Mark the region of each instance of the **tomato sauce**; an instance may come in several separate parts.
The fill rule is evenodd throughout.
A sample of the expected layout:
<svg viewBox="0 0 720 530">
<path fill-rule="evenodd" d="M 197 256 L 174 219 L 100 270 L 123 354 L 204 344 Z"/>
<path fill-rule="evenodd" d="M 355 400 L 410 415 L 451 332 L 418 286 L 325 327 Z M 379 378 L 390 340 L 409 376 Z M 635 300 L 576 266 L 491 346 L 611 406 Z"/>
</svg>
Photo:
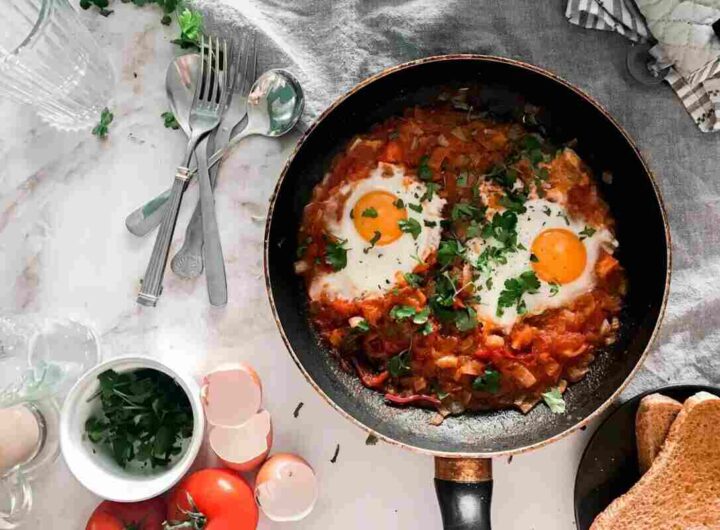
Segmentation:
<svg viewBox="0 0 720 530">
<path fill-rule="evenodd" d="M 435 253 L 412 271 L 424 280 L 416 286 L 399 276 L 397 284 L 385 296 L 355 300 L 332 299 L 325 296 L 310 302 L 311 321 L 346 369 L 355 371 L 364 385 L 387 394 L 389 403 L 437 408 L 443 415 L 470 410 L 515 407 L 528 412 L 551 387 L 562 393 L 567 385 L 582 378 L 600 348 L 613 342 L 619 325 L 618 317 L 626 287 L 622 267 L 610 253 L 603 251 L 595 265 L 595 286 L 566 306 L 520 319 L 509 331 L 499 329 L 490 322 L 480 322 L 474 327 L 463 331 L 440 322 L 432 312 L 429 317 L 430 327 L 422 330 L 409 319 L 392 319 L 391 312 L 395 306 L 408 306 L 421 312 L 438 291 L 438 266 Z M 391 118 L 350 141 L 344 152 L 337 156 L 306 207 L 300 232 L 297 271 L 309 284 L 315 275 L 332 271 L 324 258 L 328 241 L 324 217 L 343 184 L 365 178 L 382 162 L 401 164 L 411 173 L 418 172 L 421 165 L 428 166 L 439 195 L 447 201 L 444 216 L 460 201 L 485 200 L 488 207 L 497 207 L 504 189 L 491 179 L 498 166 L 512 171 L 521 184 L 552 201 L 562 201 L 570 215 L 612 230 L 614 222 L 588 168 L 571 149 L 551 146 L 547 140 L 515 123 L 504 123 L 443 105 L 434 107 L 408 109 L 403 116 Z M 453 311 L 472 306 L 473 286 L 456 294 L 452 302 Z M 458 279 L 469 275 L 468 265 L 457 260 L 446 269 Z M 469 226 L 459 221 L 445 230 L 462 240 Z M 351 323 L 364 321 L 361 332 Z"/>
</svg>

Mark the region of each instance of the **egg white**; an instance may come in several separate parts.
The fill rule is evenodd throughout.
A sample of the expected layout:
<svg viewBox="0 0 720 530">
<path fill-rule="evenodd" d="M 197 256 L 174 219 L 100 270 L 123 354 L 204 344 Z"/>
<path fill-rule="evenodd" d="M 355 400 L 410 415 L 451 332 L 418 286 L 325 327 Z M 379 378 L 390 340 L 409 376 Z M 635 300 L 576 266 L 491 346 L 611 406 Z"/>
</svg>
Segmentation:
<svg viewBox="0 0 720 530">
<path fill-rule="evenodd" d="M 532 269 L 530 258 L 530 251 L 533 241 L 542 231 L 553 228 L 564 228 L 579 235 L 588 226 L 582 219 L 573 220 L 569 218 L 566 209 L 559 204 L 542 199 L 532 199 L 525 202 L 526 212 L 518 215 L 517 229 L 518 235 L 517 240 L 519 249 L 506 255 L 507 263 L 493 265 L 490 270 L 479 275 L 474 281 L 480 300 L 475 308 L 479 317 L 506 331 L 510 330 L 520 317 L 515 306 L 504 308 L 502 316 L 497 315 L 498 301 L 506 281 Z M 582 239 L 586 252 L 587 259 L 585 267 L 581 275 L 571 282 L 559 286 L 557 293 L 553 294 L 553 287 L 548 283 L 540 280 L 541 286 L 535 294 L 524 294 L 523 299 L 527 309 L 525 315 L 539 314 L 548 309 L 566 306 L 581 295 L 591 290 L 596 282 L 594 268 L 602 248 L 611 253 L 617 248 L 617 242 L 608 229 L 600 227 L 593 227 L 595 231 L 593 235 Z M 501 246 L 495 239 L 474 238 L 467 242 L 467 259 L 471 264 L 476 263 L 478 258 L 488 245 Z"/>
<path fill-rule="evenodd" d="M 335 218 L 326 219 L 327 231 L 339 240 L 346 240 L 347 256 L 347 265 L 341 270 L 325 274 L 319 274 L 313 278 L 309 290 L 310 298 L 317 301 L 323 294 L 330 299 L 354 300 L 382 295 L 397 286 L 398 275 L 412 272 L 419 260 L 423 261 L 438 248 L 440 242 L 442 211 L 446 201 L 436 194 L 429 201 L 419 202 L 428 188 L 414 177 L 407 176 L 402 166 L 381 163 L 367 178 L 347 184 L 338 190 L 338 196 L 347 196 L 339 221 Z M 416 220 L 421 226 L 420 234 L 415 240 L 410 233 L 403 233 L 401 237 L 386 245 L 372 247 L 357 231 L 351 213 L 358 200 L 371 191 L 385 191 L 393 194 L 404 202 L 408 217 Z M 422 212 L 417 212 L 407 207 L 410 203 L 422 205 Z M 429 227 L 425 225 L 425 220 L 436 225 Z"/>
</svg>

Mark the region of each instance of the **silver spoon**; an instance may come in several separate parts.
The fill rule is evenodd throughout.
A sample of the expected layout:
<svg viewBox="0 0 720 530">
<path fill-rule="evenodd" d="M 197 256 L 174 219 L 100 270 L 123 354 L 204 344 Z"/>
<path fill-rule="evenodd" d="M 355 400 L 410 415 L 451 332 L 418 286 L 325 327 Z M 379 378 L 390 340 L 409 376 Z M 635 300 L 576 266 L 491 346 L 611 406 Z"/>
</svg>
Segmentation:
<svg viewBox="0 0 720 530">
<path fill-rule="evenodd" d="M 301 117 L 304 106 L 304 96 L 301 86 L 294 76 L 285 70 L 276 69 L 263 73 L 252 86 L 247 102 L 248 123 L 245 129 L 233 137 L 225 147 L 215 152 L 208 160 L 209 168 L 219 162 L 235 145 L 248 136 L 257 135 L 269 137 L 279 137 L 292 130 Z M 171 190 L 167 190 L 131 213 L 126 219 L 126 226 L 131 233 L 141 236 L 146 234 L 161 222 L 165 205 Z M 188 88 L 194 79 L 192 69 L 186 64 L 181 63 L 177 71 L 181 79 L 180 85 L 168 86 L 168 95 L 178 123 L 186 130 L 180 117 L 185 103 L 185 90 L 195 90 Z"/>
</svg>

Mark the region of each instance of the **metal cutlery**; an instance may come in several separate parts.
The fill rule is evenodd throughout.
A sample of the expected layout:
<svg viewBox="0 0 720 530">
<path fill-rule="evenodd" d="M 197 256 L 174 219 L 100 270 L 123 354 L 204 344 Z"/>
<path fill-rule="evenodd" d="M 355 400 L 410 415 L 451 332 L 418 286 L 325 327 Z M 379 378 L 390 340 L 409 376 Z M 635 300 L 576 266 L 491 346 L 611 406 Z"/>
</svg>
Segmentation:
<svg viewBox="0 0 720 530">
<path fill-rule="evenodd" d="M 191 108 L 189 123 L 191 132 L 187 146 L 183 165 L 178 167 L 167 203 L 167 205 L 137 301 L 140 305 L 155 306 L 162 290 L 162 281 L 180 205 L 190 174 L 189 164 L 196 147 L 201 139 L 218 126 L 228 98 L 228 64 L 229 60 L 227 43 L 210 37 L 206 45 L 204 36 L 201 42 L 201 57 L 200 70 Z"/>
<path fill-rule="evenodd" d="M 290 131 L 298 121 L 304 108 L 304 96 L 301 86 L 292 74 L 284 70 L 277 69 L 266 72 L 257 79 L 252 88 L 247 102 L 248 124 L 244 130 L 236 134 L 225 147 L 217 150 L 208 160 L 209 167 L 213 166 L 240 141 L 250 135 L 259 135 L 269 137 L 278 137 Z M 163 211 L 171 190 L 167 190 L 131 213 L 126 219 L 126 226 L 131 233 L 138 236 L 145 235 L 161 221 Z"/>
<path fill-rule="evenodd" d="M 220 149 L 227 145 L 233 131 L 244 119 L 247 114 L 245 100 L 256 77 L 257 61 L 256 36 L 254 31 L 244 38 L 239 48 L 239 53 L 235 54 L 235 64 L 233 70 L 232 92 L 229 96 L 231 100 L 219 126 L 214 133 L 214 149 Z M 194 278 L 200 275 L 203 269 L 203 236 L 200 198 L 186 229 L 183 245 L 173 258 L 171 262 L 171 269 L 180 276 L 186 278 Z M 206 271 L 209 293 L 211 284 L 219 289 L 220 283 L 226 287 L 225 283 L 213 278 L 213 274 L 218 268 L 218 264 L 211 264 Z M 210 185 L 214 190 L 219 166 L 215 165 L 210 171 L 209 177 Z M 201 144 L 196 152 L 202 152 L 205 156 L 205 165 L 207 165 L 207 156 L 206 147 Z M 198 171 L 200 170 L 199 157 L 198 159 Z M 208 138 L 207 145 L 212 145 Z M 211 304 L 213 298 L 211 293 Z"/>
</svg>

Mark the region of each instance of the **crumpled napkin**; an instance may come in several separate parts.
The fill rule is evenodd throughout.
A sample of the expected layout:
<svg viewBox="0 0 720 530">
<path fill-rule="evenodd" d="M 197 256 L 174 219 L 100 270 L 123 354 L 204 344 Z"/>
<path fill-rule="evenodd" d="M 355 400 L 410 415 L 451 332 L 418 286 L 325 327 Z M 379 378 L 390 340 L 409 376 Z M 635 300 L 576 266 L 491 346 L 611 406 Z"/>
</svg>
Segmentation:
<svg viewBox="0 0 720 530">
<path fill-rule="evenodd" d="M 702 132 L 714 132 L 720 130 L 720 40 L 713 31 L 712 24 L 720 18 L 720 0 L 628 0 L 569 0 L 566 9 L 566 18 L 572 23 L 586 28 L 618 32 L 634 42 L 641 43 L 654 39 L 658 43 L 648 51 L 655 60 L 649 67 L 669 83 Z"/>
</svg>

